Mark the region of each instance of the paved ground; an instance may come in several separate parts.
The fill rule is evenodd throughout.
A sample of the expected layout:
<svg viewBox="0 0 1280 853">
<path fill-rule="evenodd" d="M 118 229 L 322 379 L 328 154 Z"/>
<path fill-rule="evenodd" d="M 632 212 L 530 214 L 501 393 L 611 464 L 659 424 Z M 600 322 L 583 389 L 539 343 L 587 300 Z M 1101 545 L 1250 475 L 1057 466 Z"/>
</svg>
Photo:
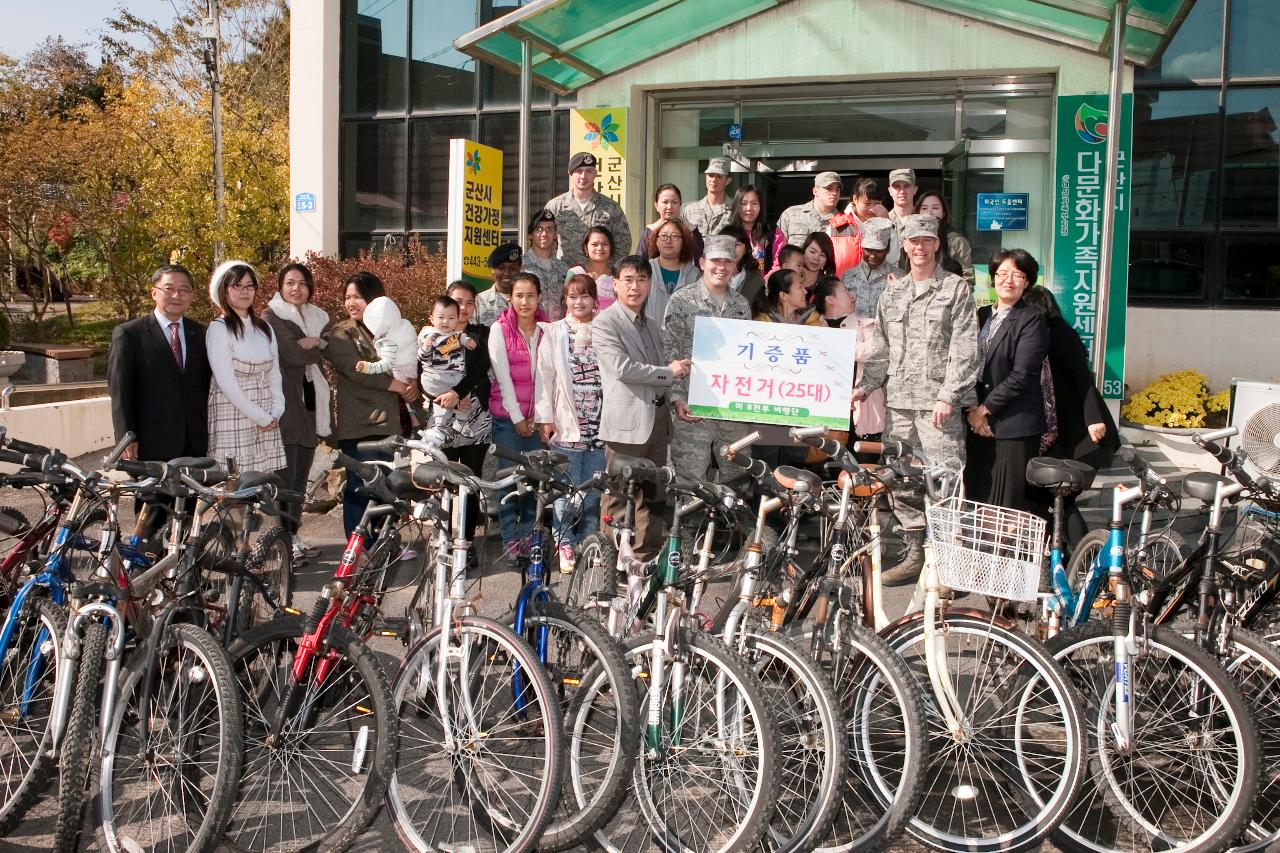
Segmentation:
<svg viewBox="0 0 1280 853">
<path fill-rule="evenodd" d="M 302 531 L 307 540 L 323 549 L 320 556 L 298 570 L 296 605 L 305 609 L 329 577 L 341 553 L 343 541 L 340 516 L 337 511 L 324 516 L 308 515 Z M 47 795 L 21 824 L 0 841 L 0 853 L 41 853 L 50 849 L 51 840 L 49 832 L 54 814 L 53 798 Z M 498 615 L 508 610 L 518 589 L 518 577 L 509 571 L 492 568 L 474 582 L 474 587 L 482 596 L 482 610 L 491 615 Z M 1127 469 L 1104 472 L 1099 476 L 1096 489 L 1083 497 L 1081 505 L 1091 526 L 1104 526 L 1109 513 L 1108 494 L 1111 484 L 1127 481 Z M 391 853 L 402 848 L 389 821 L 382 813 L 354 847 L 356 853 Z M 389 673 L 393 671 L 404 649 L 394 640 L 379 639 L 373 642 L 383 656 Z M 886 604 L 891 618 L 905 610 L 911 588 L 890 591 Z M 38 514 L 38 508 L 20 496 L 0 495 L 0 501 L 15 504 L 32 514 Z M 389 597 L 387 611 L 392 616 L 407 603 L 408 593 L 402 592 Z M 93 825 L 91 808 L 85 824 L 85 850 L 100 849 L 92 838 Z M 1161 473 L 1176 474 L 1176 470 L 1159 456 L 1150 459 Z M 497 552 L 490 545 L 490 550 L 481 552 L 481 565 L 496 564 Z M 902 840 L 892 849 L 914 853 L 924 848 Z M 84 466 L 99 462 L 101 454 L 92 454 L 77 461 Z M 406 583 L 413 580 L 414 571 L 407 565 L 401 576 Z M 1179 524 L 1194 530 L 1193 519 Z"/>
</svg>

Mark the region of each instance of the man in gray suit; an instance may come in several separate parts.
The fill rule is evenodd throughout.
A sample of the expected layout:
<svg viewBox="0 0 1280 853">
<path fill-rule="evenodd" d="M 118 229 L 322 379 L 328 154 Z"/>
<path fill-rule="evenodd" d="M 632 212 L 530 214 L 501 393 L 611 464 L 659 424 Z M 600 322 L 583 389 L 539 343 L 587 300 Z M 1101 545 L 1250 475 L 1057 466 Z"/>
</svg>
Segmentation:
<svg viewBox="0 0 1280 853">
<path fill-rule="evenodd" d="M 606 466 L 616 454 L 645 458 L 660 466 L 667 462 L 671 418 L 667 393 L 675 380 L 688 374 L 690 362 L 689 358 L 662 363 L 661 329 L 646 316 L 645 305 L 651 287 L 649 260 L 633 254 L 619 261 L 614 281 L 617 300 L 595 318 L 592 324 L 593 343 L 599 365 L 602 390 L 602 409 L 599 437 L 605 444 Z M 647 485 L 637 499 L 635 519 L 635 549 L 637 557 L 647 561 L 657 556 L 662 546 L 662 511 L 665 495 L 659 487 Z M 625 501 L 606 493 L 601 500 L 602 515 L 607 518 L 624 513 Z M 604 533 L 611 536 L 613 531 L 606 525 Z"/>
</svg>

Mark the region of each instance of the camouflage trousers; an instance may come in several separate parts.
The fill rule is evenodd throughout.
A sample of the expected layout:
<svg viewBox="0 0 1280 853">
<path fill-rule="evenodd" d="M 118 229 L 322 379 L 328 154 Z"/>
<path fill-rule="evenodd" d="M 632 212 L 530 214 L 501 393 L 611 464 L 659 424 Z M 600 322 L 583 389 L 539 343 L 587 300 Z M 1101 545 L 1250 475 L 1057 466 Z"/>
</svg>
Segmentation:
<svg viewBox="0 0 1280 853">
<path fill-rule="evenodd" d="M 673 417 L 670 444 L 670 454 L 673 466 L 678 476 L 697 481 L 722 483 L 736 488 L 746 480 L 737 466 L 730 466 L 726 472 L 718 472 L 715 451 L 720 445 L 736 441 L 752 430 L 749 425 L 735 422 L 704 419 L 696 423 L 688 423 Z M 749 456 L 749 449 L 742 455 Z"/>
<path fill-rule="evenodd" d="M 937 463 L 955 459 L 963 464 L 965 457 L 965 424 L 960 406 L 955 408 L 952 416 L 939 428 L 932 424 L 932 410 L 886 408 L 883 441 L 902 441 L 922 450 L 931 462 Z M 906 492 L 897 492 L 894 499 L 895 514 L 904 531 L 922 531 L 925 527 L 923 495 Z"/>
</svg>

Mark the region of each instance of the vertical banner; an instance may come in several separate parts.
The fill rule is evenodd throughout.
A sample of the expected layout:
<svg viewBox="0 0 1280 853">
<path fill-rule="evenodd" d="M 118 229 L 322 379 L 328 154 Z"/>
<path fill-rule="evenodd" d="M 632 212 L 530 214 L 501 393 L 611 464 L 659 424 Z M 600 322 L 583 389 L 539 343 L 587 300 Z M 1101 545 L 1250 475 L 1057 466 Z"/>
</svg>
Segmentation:
<svg viewBox="0 0 1280 853">
<path fill-rule="evenodd" d="M 1108 109 L 1108 96 L 1104 94 L 1058 96 L 1056 117 L 1055 206 L 1051 275 L 1051 286 L 1066 320 L 1079 333 L 1092 357 L 1096 331 L 1101 237 L 1101 216 L 1107 170 L 1106 137 L 1114 128 Z M 1112 226 L 1114 233 L 1109 292 L 1103 396 L 1109 399 L 1123 398 L 1130 225 L 1129 182 L 1132 141 L 1132 94 L 1124 94 L 1118 130 L 1120 134 L 1119 161 L 1115 179 L 1116 199 Z"/>
<path fill-rule="evenodd" d="M 626 211 L 626 167 L 627 108 L 596 108 L 592 109 L 573 109 L 570 115 L 570 155 L 582 151 L 587 151 L 596 155 L 600 162 L 595 184 L 596 191 L 616 201 L 622 209 Z"/>
<path fill-rule="evenodd" d="M 492 283 L 488 261 L 491 251 L 501 243 L 501 221 L 503 154 L 501 150 L 464 139 L 451 139 L 449 145 L 449 177 L 446 252 L 446 274 L 448 282 L 463 279 L 483 288 Z"/>
</svg>

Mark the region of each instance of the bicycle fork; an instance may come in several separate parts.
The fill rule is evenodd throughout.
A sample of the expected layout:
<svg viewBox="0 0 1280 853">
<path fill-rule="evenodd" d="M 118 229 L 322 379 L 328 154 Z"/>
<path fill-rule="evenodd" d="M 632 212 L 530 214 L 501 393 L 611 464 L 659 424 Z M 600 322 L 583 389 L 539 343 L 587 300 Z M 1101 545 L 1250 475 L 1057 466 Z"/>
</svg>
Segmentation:
<svg viewBox="0 0 1280 853">
<path fill-rule="evenodd" d="M 115 607 L 105 602 L 91 602 L 79 608 L 71 620 L 62 639 L 62 664 L 58 669 L 50 721 L 51 743 L 49 754 L 52 758 L 58 756 L 70 714 L 70 705 L 83 646 L 81 634 L 86 621 L 95 614 L 101 615 L 109 627 L 108 642 L 104 657 L 106 664 L 104 671 L 102 693 L 101 737 L 105 749 L 105 739 L 114 711 L 117 683 L 121 666 L 125 639 L 123 621 Z"/>
</svg>

